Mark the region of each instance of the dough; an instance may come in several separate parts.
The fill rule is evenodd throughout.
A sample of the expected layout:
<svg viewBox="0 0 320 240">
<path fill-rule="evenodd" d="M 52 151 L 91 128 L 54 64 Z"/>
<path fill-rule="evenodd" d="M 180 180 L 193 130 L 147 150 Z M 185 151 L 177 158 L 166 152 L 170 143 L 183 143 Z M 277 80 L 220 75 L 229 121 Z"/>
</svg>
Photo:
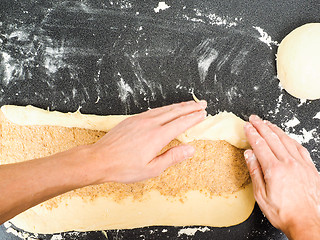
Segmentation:
<svg viewBox="0 0 320 240">
<path fill-rule="evenodd" d="M 25 107 L 12 105 L 3 105 L 1 110 L 5 117 L 13 123 L 20 125 L 44 125 L 70 127 L 83 128 L 108 132 L 113 127 L 125 119 L 131 116 L 125 115 L 115 115 L 103 116 L 82 114 L 78 111 L 73 113 L 63 113 L 55 111 L 51 112 L 38 108 L 29 105 Z M 245 149 L 251 148 L 246 138 L 243 128 L 245 121 L 231 113 L 226 112 L 222 112 L 214 116 L 208 116 L 204 121 L 177 137 L 178 140 L 185 143 L 195 140 L 224 140 L 238 148 Z"/>
<path fill-rule="evenodd" d="M 158 177 L 138 183 L 130 184 L 109 183 L 87 187 L 69 192 L 38 205 L 20 214 L 11 220 L 14 225 L 29 232 L 40 233 L 54 233 L 75 230 L 82 231 L 116 229 L 126 229 L 154 225 L 171 225 L 175 226 L 198 225 L 221 227 L 235 225 L 244 221 L 250 216 L 255 204 L 252 187 L 243 157 L 243 151 L 234 147 L 225 141 L 211 141 L 205 130 L 219 134 L 226 139 L 237 139 L 233 144 L 245 147 L 243 136 L 231 137 L 242 132 L 243 121 L 230 113 L 222 113 L 216 116 L 212 116 L 177 138 L 195 146 L 196 152 L 194 157 L 168 169 Z M 70 113 L 51 112 L 32 107 L 2 106 L 0 116 L 2 133 L 0 159 L 1 164 L 11 163 L 49 155 L 82 144 L 89 144 L 96 141 L 119 122 L 129 116 L 99 116 Z M 235 132 L 227 131 L 223 133 L 219 128 L 233 128 L 237 126 L 241 128 Z M 182 144 L 178 140 L 174 140 L 163 151 L 177 144 Z M 210 136 L 216 140 L 218 136 Z M 203 138 L 206 140 L 194 140 Z"/>
<path fill-rule="evenodd" d="M 320 23 L 309 23 L 297 28 L 287 35 L 280 44 L 277 55 L 277 74 L 283 88 L 289 93 L 295 97 L 303 99 L 308 99 L 312 100 L 320 98 Z"/>
</svg>

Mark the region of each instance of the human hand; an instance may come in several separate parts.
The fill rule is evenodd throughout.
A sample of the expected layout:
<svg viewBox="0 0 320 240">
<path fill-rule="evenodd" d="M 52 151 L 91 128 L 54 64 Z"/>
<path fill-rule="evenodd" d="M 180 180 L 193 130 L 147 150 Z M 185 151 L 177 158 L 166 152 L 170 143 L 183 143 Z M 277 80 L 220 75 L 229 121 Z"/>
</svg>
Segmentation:
<svg viewBox="0 0 320 240">
<path fill-rule="evenodd" d="M 193 155 L 195 150 L 192 146 L 186 145 L 177 146 L 158 156 L 159 152 L 172 140 L 187 129 L 204 120 L 206 113 L 205 109 L 207 104 L 204 100 L 197 103 L 193 101 L 189 101 L 150 110 L 140 114 L 131 117 L 123 121 L 111 130 L 97 142 L 92 147 L 94 158 L 94 167 L 98 172 L 96 175 L 98 179 L 96 183 L 101 183 L 110 181 L 115 182 L 129 183 L 143 180 L 157 176 L 167 168 Z"/>
<path fill-rule="evenodd" d="M 313 163 L 308 150 L 284 133 L 281 129 L 267 121 L 263 121 L 256 116 L 251 116 L 249 120 L 250 122 L 245 125 L 245 132 L 252 149 L 245 152 L 245 157 L 253 184 L 254 196 L 261 209 L 273 226 L 282 230 L 290 239 L 319 239 L 320 235 L 320 177 Z"/>
</svg>

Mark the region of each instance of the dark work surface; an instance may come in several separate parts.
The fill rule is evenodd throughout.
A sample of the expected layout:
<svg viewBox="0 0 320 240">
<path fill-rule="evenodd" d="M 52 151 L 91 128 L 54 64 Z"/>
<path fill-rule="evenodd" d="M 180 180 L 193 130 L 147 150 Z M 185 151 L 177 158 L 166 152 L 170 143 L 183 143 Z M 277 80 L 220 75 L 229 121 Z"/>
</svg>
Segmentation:
<svg viewBox="0 0 320 240">
<path fill-rule="evenodd" d="M 276 77 L 275 61 L 276 43 L 267 44 L 260 39 L 263 34 L 262 30 L 274 41 L 280 42 L 283 37 L 295 28 L 305 23 L 319 21 L 319 13 L 320 1 L 248 1 L 213 1 L 179 0 L 165 1 L 171 7 L 156 14 L 157 1 L 110 0 L 64 1 L 23 1 L 0 1 L 0 104 L 32 105 L 53 110 L 66 111 L 75 111 L 81 106 L 81 113 L 106 114 L 127 114 L 136 113 L 152 108 L 191 99 L 191 92 L 208 101 L 208 111 L 211 115 L 224 110 L 233 112 L 247 121 L 249 114 L 254 113 L 277 124 L 303 143 L 310 151 L 318 168 L 319 156 L 317 145 L 319 141 L 319 119 L 312 118 L 320 111 L 319 101 L 300 102 L 282 90 Z M 197 231 L 194 237 L 179 233 L 182 227 L 153 227 L 130 230 L 107 231 L 107 239 L 281 239 L 287 239 L 282 233 L 272 227 L 257 207 L 247 221 L 237 226 L 226 228 L 212 228 L 208 231 Z M 67 233 L 62 235 L 66 239 L 106 239 L 102 232 L 91 232 L 87 233 Z M 0 227 L 0 239 L 20 239 L 13 234 L 6 233 L 5 226 Z M 287 122 L 296 117 L 301 123 L 293 127 Z M 54 239 L 53 236 L 38 236 L 39 239 Z"/>
</svg>

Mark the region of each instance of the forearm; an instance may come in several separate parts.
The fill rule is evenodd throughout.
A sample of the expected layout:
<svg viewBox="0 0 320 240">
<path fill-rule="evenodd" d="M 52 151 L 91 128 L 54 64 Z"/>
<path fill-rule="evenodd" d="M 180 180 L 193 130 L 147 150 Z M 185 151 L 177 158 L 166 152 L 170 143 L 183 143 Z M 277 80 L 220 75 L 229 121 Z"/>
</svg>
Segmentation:
<svg viewBox="0 0 320 240">
<path fill-rule="evenodd" d="M 0 223 L 10 219 L 21 212 L 40 203 L 53 197 L 74 189 L 89 185 L 94 183 L 94 179 L 91 178 L 92 174 L 89 175 L 90 170 L 87 169 L 90 155 L 87 147 L 83 146 L 60 153 L 45 158 L 37 159 L 20 163 L 4 165 L 0 166 Z"/>
</svg>

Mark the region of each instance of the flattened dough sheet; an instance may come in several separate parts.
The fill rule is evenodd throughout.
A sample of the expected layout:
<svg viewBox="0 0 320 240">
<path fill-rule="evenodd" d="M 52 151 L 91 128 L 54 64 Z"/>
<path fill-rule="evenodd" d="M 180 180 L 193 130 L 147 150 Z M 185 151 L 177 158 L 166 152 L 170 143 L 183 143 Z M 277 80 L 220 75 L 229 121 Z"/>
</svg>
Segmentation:
<svg viewBox="0 0 320 240">
<path fill-rule="evenodd" d="M 3 105 L 1 110 L 7 119 L 13 123 L 20 125 L 43 125 L 82 128 L 107 132 L 119 123 L 131 115 L 115 115 L 103 116 L 82 114 L 78 111 L 73 113 L 63 113 L 56 111 L 49 111 L 34 107 L 29 105 L 25 107 L 12 105 Z M 186 143 L 195 140 L 224 140 L 238 148 L 245 149 L 251 148 L 246 138 L 243 128 L 245 122 L 243 120 L 232 113 L 226 112 L 222 112 L 214 116 L 209 115 L 204 121 L 186 131 L 186 132 L 177 137 L 178 140 Z"/>
<path fill-rule="evenodd" d="M 173 176 L 179 181 L 179 176 L 174 176 L 175 172 L 184 171 L 189 165 L 192 169 L 185 170 L 191 172 L 196 163 L 208 167 L 215 165 L 218 174 L 220 165 L 232 165 L 229 158 L 222 164 L 224 153 L 216 152 L 221 158 L 202 160 L 192 159 L 182 167 L 176 166 L 170 168 L 155 180 L 130 186 L 109 183 L 103 187 L 125 189 L 125 193 L 121 198 L 106 194 L 95 194 L 101 190 L 98 186 L 65 194 L 38 205 L 20 214 L 11 220 L 14 225 L 29 232 L 40 233 L 54 233 L 74 230 L 83 231 L 117 229 L 129 229 L 139 227 L 155 225 L 185 226 L 194 225 L 212 226 L 219 227 L 235 225 L 245 221 L 250 215 L 255 204 L 251 181 L 245 181 L 242 186 L 235 191 L 214 190 L 220 194 L 211 193 L 205 189 L 197 187 L 178 193 L 163 194 L 165 187 L 160 184 L 168 185 L 166 179 L 172 182 Z M 48 131 L 61 132 L 68 136 L 64 137 L 70 142 L 64 147 L 83 144 L 83 140 L 80 136 L 87 136 L 94 142 L 101 131 L 105 133 L 128 116 L 107 116 L 85 115 L 78 112 L 72 113 L 51 112 L 30 106 L 25 107 L 13 106 L 1 106 L 2 113 L 1 124 L 3 135 L 7 132 L 14 134 L 14 130 L 18 132 L 26 131 L 32 135 L 38 132 Z M 224 156 L 235 156 L 237 164 L 236 170 L 243 159 L 238 159 L 239 153 L 233 146 L 220 140 L 224 140 L 239 148 L 249 148 L 243 130 L 244 121 L 232 114 L 224 112 L 214 116 L 210 116 L 205 120 L 178 137 L 178 141 L 187 142 L 202 146 L 199 156 L 208 153 L 204 150 L 211 146 L 215 146 L 215 140 L 219 140 L 217 145 L 226 147 L 231 154 Z M 234 173 L 230 169 L 229 178 L 224 180 L 225 185 L 231 187 L 233 181 L 244 181 L 244 173 Z M 39 155 L 25 155 L 28 153 L 22 152 L 20 153 L 27 158 L 38 157 L 49 153 L 35 153 Z M 18 160 L 5 158 L 2 154 L 0 163 L 7 163 Z M 137 189 L 143 189 L 140 197 L 135 196 Z M 211 173 L 207 172 L 208 176 L 204 175 L 199 176 L 207 181 Z M 46 145 L 48 152 L 55 152 Z M 6 142 L 7 152 L 11 149 Z M 79 137 L 72 138 L 68 135 L 73 135 Z M 200 167 L 205 174 L 207 170 Z M 132 190 L 135 194 L 129 195 Z M 21 161 L 29 159 L 18 159 Z M 231 185 L 227 182 L 231 180 Z M 94 196 L 90 197 L 91 192 Z"/>
</svg>

